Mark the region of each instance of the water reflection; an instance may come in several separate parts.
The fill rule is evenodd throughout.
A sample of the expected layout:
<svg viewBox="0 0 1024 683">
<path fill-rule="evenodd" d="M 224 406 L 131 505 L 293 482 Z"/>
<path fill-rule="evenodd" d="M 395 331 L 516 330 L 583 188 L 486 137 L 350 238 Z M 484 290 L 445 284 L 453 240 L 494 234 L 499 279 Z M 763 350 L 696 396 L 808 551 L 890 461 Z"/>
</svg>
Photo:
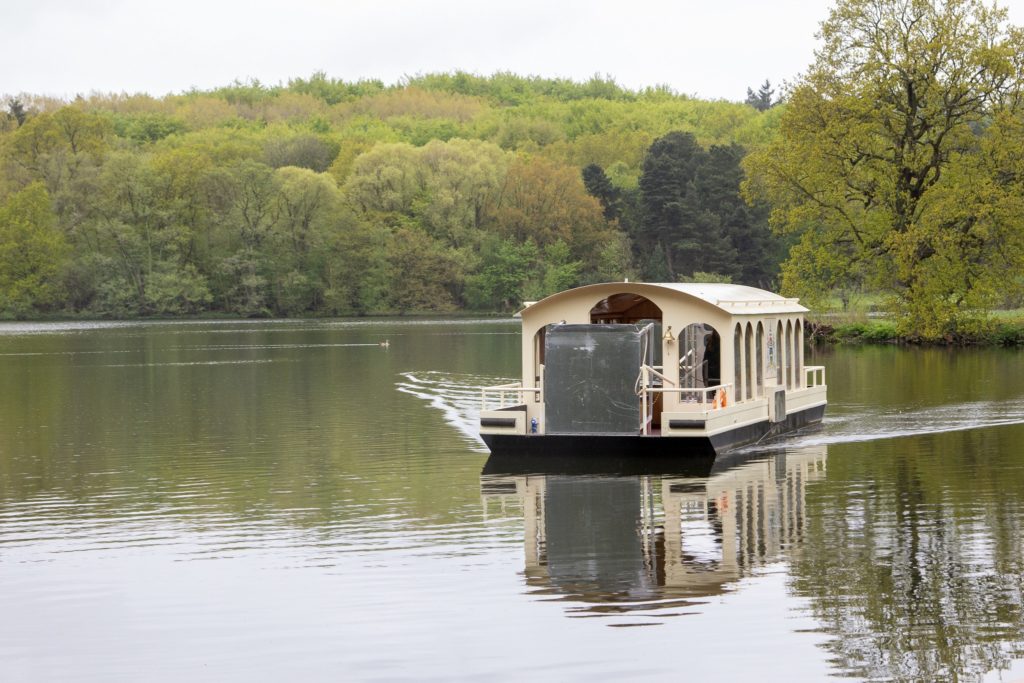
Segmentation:
<svg viewBox="0 0 1024 683">
<path fill-rule="evenodd" d="M 570 602 L 569 616 L 630 617 L 611 620 L 611 625 L 659 623 L 667 617 L 698 612 L 704 599 L 728 591 L 755 569 L 778 561 L 787 550 L 800 546 L 807 529 L 805 498 L 808 484 L 825 476 L 827 451 L 823 445 L 762 455 L 735 456 L 729 459 L 691 461 L 667 471 L 654 466 L 646 473 L 603 475 L 594 473 L 594 462 L 587 460 L 587 474 L 573 474 L 563 462 L 544 474 L 500 473 L 501 468 L 522 470 L 509 461 L 488 460 L 481 482 L 484 506 L 489 515 L 522 514 L 524 521 L 524 557 L 526 582 L 534 592 Z"/>
<path fill-rule="evenodd" d="M 855 677 L 876 680 L 926 681 L 1020 680 L 1019 676 L 998 677 L 1024 655 L 1024 473 L 1019 446 L 1024 433 L 1017 427 L 959 432 L 880 442 L 867 452 L 854 445 L 832 448 L 828 480 L 815 487 L 807 499 L 808 528 L 801 551 L 790 555 L 791 590 L 809 598 L 813 615 L 830 639 L 825 646 L 835 667 Z"/>
</svg>

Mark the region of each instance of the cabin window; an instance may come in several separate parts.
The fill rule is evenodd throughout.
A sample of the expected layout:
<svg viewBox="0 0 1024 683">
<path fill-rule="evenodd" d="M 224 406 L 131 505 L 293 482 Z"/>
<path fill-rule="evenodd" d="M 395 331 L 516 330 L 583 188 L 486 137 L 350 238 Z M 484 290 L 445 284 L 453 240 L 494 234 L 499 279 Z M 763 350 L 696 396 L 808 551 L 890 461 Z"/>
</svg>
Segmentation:
<svg viewBox="0 0 1024 683">
<path fill-rule="evenodd" d="M 630 324 L 662 321 L 662 312 L 660 308 L 647 298 L 637 294 L 627 293 L 619 293 L 606 298 L 598 302 L 590 311 L 590 323 L 595 324 Z"/>
<path fill-rule="evenodd" d="M 786 329 L 785 346 L 787 359 L 786 360 L 786 385 L 787 389 L 793 389 L 793 327 L 791 319 L 786 325 Z"/>
<path fill-rule="evenodd" d="M 694 323 L 683 328 L 678 337 L 679 351 L 679 366 L 680 388 L 706 388 L 721 384 L 720 341 L 719 334 L 712 326 L 702 323 Z"/>
<path fill-rule="evenodd" d="M 756 389 L 758 398 L 764 396 L 764 327 L 762 323 L 758 322 L 756 333 L 756 347 L 755 351 L 756 365 Z"/>
<path fill-rule="evenodd" d="M 746 326 L 744 335 L 745 341 L 744 345 L 745 361 L 745 397 L 749 400 L 753 398 L 754 355 L 753 350 L 754 338 L 752 325 L 749 322 Z"/>
<path fill-rule="evenodd" d="M 795 356 L 795 366 L 796 376 L 794 382 L 796 388 L 802 388 L 804 384 L 803 362 L 804 348 L 802 338 L 803 327 L 802 320 L 798 320 L 794 330 L 794 338 L 795 346 L 794 350 Z"/>
<path fill-rule="evenodd" d="M 590 324 L 654 324 L 654 338 L 658 340 L 662 339 L 662 310 L 650 300 L 638 294 L 628 293 L 619 293 L 601 300 L 590 311 Z M 663 364 L 662 343 L 655 343 L 653 351 L 653 365 L 660 368 Z"/>
<path fill-rule="evenodd" d="M 734 330 L 734 390 L 737 401 L 741 400 L 742 396 L 743 378 L 743 359 L 742 346 L 743 338 L 741 325 L 737 324 Z"/>
<path fill-rule="evenodd" d="M 786 354 L 786 350 L 784 342 L 784 328 L 781 320 L 777 323 L 776 342 L 776 346 L 778 350 L 778 357 L 776 375 L 776 384 L 783 385 L 785 380 Z"/>
</svg>

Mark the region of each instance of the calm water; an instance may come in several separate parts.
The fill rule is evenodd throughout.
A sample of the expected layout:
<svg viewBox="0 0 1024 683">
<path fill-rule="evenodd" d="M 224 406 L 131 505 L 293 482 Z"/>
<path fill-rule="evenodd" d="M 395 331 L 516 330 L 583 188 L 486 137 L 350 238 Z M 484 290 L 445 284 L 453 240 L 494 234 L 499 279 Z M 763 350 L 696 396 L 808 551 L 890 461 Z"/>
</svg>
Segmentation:
<svg viewBox="0 0 1024 683">
<path fill-rule="evenodd" d="M 1024 356 L 1012 351 L 843 348 L 808 360 L 827 365 L 831 405 L 822 429 L 713 462 L 682 461 L 670 471 L 582 472 L 562 466 L 545 471 L 491 460 L 473 436 L 478 387 L 518 375 L 519 337 L 514 322 L 370 322 L 0 325 L 0 681 L 261 680 L 581 680 L 819 680 L 831 676 L 878 680 L 1019 680 L 1024 674 Z"/>
</svg>

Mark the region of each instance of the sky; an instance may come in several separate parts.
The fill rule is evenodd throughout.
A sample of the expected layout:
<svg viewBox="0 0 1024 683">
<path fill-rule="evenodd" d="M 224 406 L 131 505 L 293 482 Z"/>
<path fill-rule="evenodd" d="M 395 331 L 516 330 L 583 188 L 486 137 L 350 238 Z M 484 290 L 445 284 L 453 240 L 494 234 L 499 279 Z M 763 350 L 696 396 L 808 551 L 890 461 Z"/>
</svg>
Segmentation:
<svg viewBox="0 0 1024 683">
<path fill-rule="evenodd" d="M 597 73 L 632 89 L 665 84 L 678 92 L 711 99 L 741 100 L 767 78 L 776 84 L 794 79 L 812 62 L 817 28 L 833 4 L 828 0 L 505 0 L 231 0 L 0 0 L 0 41 L 7 55 L 0 63 L 0 94 L 30 93 L 68 98 L 92 92 L 144 92 L 157 96 L 195 88 L 206 89 L 252 78 L 271 85 L 320 72 L 349 81 L 375 77 L 390 84 L 421 73 L 461 70 L 487 75 L 497 71 L 585 80 Z M 1024 23 L 1024 0 L 1004 1 L 1013 23 Z"/>
</svg>

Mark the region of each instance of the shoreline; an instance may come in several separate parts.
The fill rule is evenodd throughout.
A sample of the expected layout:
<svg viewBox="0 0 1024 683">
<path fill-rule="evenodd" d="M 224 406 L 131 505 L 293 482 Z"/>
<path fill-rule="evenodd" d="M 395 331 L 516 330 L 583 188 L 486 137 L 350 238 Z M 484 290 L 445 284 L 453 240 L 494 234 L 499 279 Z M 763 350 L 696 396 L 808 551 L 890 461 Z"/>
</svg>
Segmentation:
<svg viewBox="0 0 1024 683">
<path fill-rule="evenodd" d="M 1024 347 L 1024 319 L 995 320 L 988 330 L 979 333 L 950 335 L 937 339 L 929 339 L 918 336 L 899 335 L 895 322 L 885 319 L 872 319 L 863 321 L 839 322 L 807 319 L 805 326 L 805 337 L 810 344 L 852 345 L 881 344 L 908 346 L 983 347 Z"/>
<path fill-rule="evenodd" d="M 1024 319 L 995 320 L 988 330 L 975 334 L 949 335 L 939 340 L 898 334 L 895 323 L 887 319 L 879 318 L 841 322 L 820 318 L 808 318 L 805 323 L 805 338 L 811 345 L 879 345 L 969 347 L 1024 347 Z M 56 314 L 18 318 L 0 319 L 0 324 L 38 323 L 102 322 L 228 322 L 285 320 L 289 321 L 310 320 L 437 319 L 512 319 L 512 312 L 458 310 L 452 311 L 378 312 L 353 315 L 310 315 L 294 317 L 252 317 L 213 312 L 201 314 L 170 316 L 138 316 L 128 317 Z"/>
</svg>

